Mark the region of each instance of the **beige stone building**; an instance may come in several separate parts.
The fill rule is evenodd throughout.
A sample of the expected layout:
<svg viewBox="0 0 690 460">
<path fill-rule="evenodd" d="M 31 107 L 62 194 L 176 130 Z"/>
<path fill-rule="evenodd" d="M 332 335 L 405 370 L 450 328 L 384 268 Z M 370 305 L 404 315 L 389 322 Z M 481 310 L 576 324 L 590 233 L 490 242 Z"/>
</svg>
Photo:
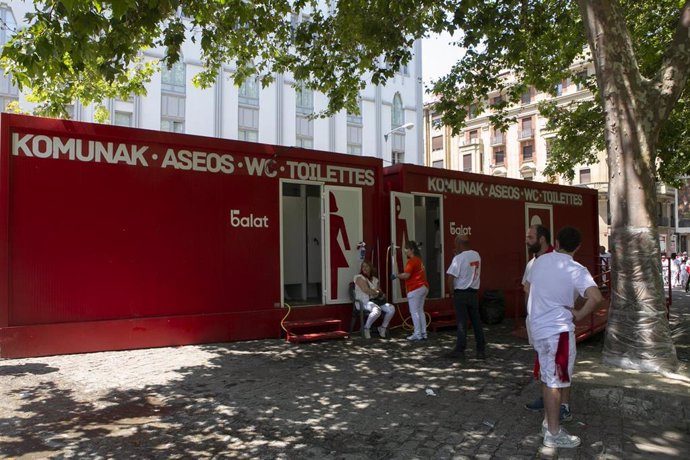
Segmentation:
<svg viewBox="0 0 690 460">
<path fill-rule="evenodd" d="M 453 137 L 450 126 L 440 126 L 440 115 L 434 111 L 434 102 L 426 103 L 424 111 L 425 164 L 429 166 L 482 174 L 486 174 L 526 180 L 547 181 L 543 173 L 549 154 L 549 143 L 557 134 L 546 129 L 547 120 L 538 113 L 537 103 L 555 97 L 532 89 L 522 96 L 520 104 L 508 108 L 508 116 L 517 120 L 504 132 L 495 129 L 489 119 L 489 111 L 473 114 L 471 109 L 466 125 L 459 135 Z M 606 161 L 606 152 L 598 153 L 599 162 L 591 165 L 578 165 L 575 169 L 573 182 L 558 177 L 558 183 L 593 188 L 599 191 L 599 242 L 609 249 L 610 226 L 608 196 L 608 167 Z M 657 222 L 659 226 L 661 250 L 669 253 L 688 249 L 684 236 L 677 242 L 675 231 L 675 190 L 660 183 L 657 187 L 658 197 Z M 594 96 L 585 88 L 569 80 L 565 80 L 557 86 L 556 102 L 560 105 L 566 105 L 574 101 L 590 99 Z M 591 76 L 594 67 L 590 64 L 572 68 L 574 73 L 586 72 Z M 484 106 L 490 106 L 501 100 L 501 95 L 497 92 L 490 95 Z M 505 78 L 510 79 L 512 75 L 506 74 Z"/>
</svg>

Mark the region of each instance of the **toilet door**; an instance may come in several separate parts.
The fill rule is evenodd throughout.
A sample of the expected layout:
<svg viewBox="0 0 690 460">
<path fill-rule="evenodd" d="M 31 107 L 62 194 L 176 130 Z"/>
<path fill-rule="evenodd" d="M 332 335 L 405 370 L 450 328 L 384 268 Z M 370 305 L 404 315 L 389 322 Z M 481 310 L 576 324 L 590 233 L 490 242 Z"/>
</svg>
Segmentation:
<svg viewBox="0 0 690 460">
<path fill-rule="evenodd" d="M 390 251 L 388 264 L 390 265 L 389 273 L 398 273 L 403 272 L 407 260 L 403 249 L 406 242 L 411 240 L 415 241 L 415 219 L 414 196 L 411 194 L 396 192 L 391 192 L 390 199 L 390 204 L 391 216 L 390 214 L 391 242 Z M 394 302 L 398 302 L 406 299 L 406 294 L 403 281 L 392 281 L 390 288 L 390 295 Z"/>
</svg>

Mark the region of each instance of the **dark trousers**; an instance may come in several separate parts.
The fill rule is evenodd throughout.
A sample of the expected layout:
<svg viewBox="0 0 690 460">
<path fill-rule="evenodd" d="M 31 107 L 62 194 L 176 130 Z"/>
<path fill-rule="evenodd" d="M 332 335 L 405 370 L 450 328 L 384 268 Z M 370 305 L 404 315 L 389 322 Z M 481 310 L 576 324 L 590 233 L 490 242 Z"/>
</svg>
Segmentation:
<svg viewBox="0 0 690 460">
<path fill-rule="evenodd" d="M 456 313 L 457 325 L 457 334 L 456 351 L 464 352 L 466 348 L 467 322 L 469 315 L 476 341 L 476 347 L 477 351 L 484 351 L 485 347 L 485 340 L 481 322 L 478 310 L 478 293 L 475 291 L 465 291 L 455 290 L 453 300 Z"/>
</svg>

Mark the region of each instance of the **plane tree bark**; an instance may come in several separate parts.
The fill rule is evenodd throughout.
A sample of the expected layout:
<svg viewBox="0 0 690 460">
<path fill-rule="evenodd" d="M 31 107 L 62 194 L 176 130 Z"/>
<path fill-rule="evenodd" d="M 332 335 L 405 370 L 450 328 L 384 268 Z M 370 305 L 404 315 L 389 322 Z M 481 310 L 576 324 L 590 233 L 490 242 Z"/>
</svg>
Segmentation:
<svg viewBox="0 0 690 460">
<path fill-rule="evenodd" d="M 662 66 L 653 79 L 644 78 L 640 72 L 630 36 L 618 1 L 580 0 L 579 4 L 596 71 L 597 83 L 604 116 L 604 128 L 609 170 L 609 192 L 612 232 L 612 295 L 603 358 L 607 364 L 644 370 L 673 370 L 679 367 L 667 319 L 661 267 L 659 237 L 656 219 L 657 204 L 656 183 L 656 147 L 661 127 L 685 87 L 690 65 L 690 11 L 687 1 L 682 10 L 675 36 Z"/>
</svg>

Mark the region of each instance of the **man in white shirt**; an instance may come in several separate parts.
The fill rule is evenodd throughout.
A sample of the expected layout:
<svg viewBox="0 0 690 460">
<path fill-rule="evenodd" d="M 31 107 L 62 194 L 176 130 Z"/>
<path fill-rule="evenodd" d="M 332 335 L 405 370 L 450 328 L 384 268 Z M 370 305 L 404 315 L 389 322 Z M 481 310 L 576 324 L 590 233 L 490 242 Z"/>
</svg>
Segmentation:
<svg viewBox="0 0 690 460">
<path fill-rule="evenodd" d="M 542 424 L 543 442 L 546 447 L 574 448 L 580 445 L 580 439 L 567 433 L 560 425 L 559 419 L 562 389 L 570 386 L 570 378 L 572 374 L 576 352 L 574 330 L 574 323 L 591 313 L 602 302 L 602 296 L 595 282 L 585 267 L 573 260 L 573 254 L 579 249 L 581 238 L 579 231 L 572 227 L 565 227 L 558 232 L 557 251 L 543 255 L 535 260 L 528 276 L 529 289 L 528 308 L 530 335 L 535 349 L 538 353 L 541 379 L 544 384 L 543 391 L 545 410 L 545 419 Z M 581 309 L 574 310 L 574 290 L 587 300 Z"/>
<path fill-rule="evenodd" d="M 466 236 L 457 236 L 455 240 L 456 255 L 447 271 L 447 286 L 452 289 L 453 301 L 456 313 L 457 329 L 457 336 L 455 349 L 443 356 L 450 358 L 463 359 L 466 346 L 467 322 L 469 315 L 476 341 L 476 359 L 485 359 L 485 340 L 478 309 L 478 291 L 480 286 L 481 258 L 478 252 L 470 248 L 470 239 Z"/>
<path fill-rule="evenodd" d="M 527 295 L 529 292 L 529 284 L 527 280 L 531 268 L 535 260 L 540 256 L 547 253 L 553 252 L 554 248 L 551 244 L 551 235 L 549 229 L 540 224 L 536 224 L 529 227 L 525 238 L 525 242 L 529 253 L 535 255 L 528 262 L 526 266 L 522 281 L 523 289 Z M 562 389 L 562 397 L 560 411 L 560 422 L 566 422 L 572 420 L 569 403 L 570 387 Z M 524 407 L 529 410 L 537 412 L 544 410 L 543 396 L 536 399 L 524 405 Z M 536 374 L 535 378 L 540 378 Z"/>
</svg>

